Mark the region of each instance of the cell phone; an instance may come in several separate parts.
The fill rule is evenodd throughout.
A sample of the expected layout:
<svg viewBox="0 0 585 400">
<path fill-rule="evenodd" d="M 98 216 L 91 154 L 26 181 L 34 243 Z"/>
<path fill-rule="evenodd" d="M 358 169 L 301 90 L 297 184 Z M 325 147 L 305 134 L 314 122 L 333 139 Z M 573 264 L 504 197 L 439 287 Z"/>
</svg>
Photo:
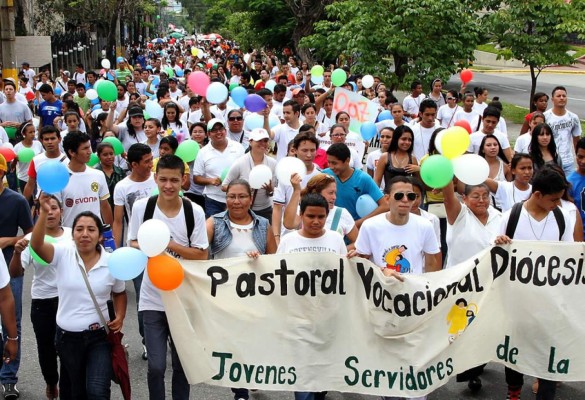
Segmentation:
<svg viewBox="0 0 585 400">
<path fill-rule="evenodd" d="M 116 316 L 114 308 L 114 305 L 112 300 L 108 300 L 107 302 L 107 306 L 108 310 L 109 320 L 111 321 L 115 320 Z"/>
</svg>

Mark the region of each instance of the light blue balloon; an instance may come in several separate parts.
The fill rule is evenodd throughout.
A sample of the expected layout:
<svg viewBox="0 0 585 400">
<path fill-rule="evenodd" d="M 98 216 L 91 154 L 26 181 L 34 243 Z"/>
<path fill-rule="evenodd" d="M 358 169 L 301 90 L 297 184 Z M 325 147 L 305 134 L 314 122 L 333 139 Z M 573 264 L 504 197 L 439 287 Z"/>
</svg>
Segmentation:
<svg viewBox="0 0 585 400">
<path fill-rule="evenodd" d="M 49 194 L 54 194 L 59 192 L 65 188 L 69 181 L 70 175 L 69 171 L 65 165 L 55 159 L 54 161 L 49 161 L 41 165 L 37 174 L 37 181 L 41 190 Z"/>
<path fill-rule="evenodd" d="M 159 105 L 156 101 L 150 100 L 146 100 L 145 103 L 145 110 L 151 118 L 156 118 L 160 120 L 162 119 L 164 112 L 164 111 Z"/>
<path fill-rule="evenodd" d="M 312 83 L 318 85 L 322 84 L 324 79 L 323 76 L 318 76 L 320 77 L 312 77 L 311 80 Z"/>
<path fill-rule="evenodd" d="M 261 115 L 255 113 L 250 115 L 246 118 L 245 125 L 245 129 L 249 131 L 250 131 L 257 128 L 262 128 L 264 125 L 264 117 Z"/>
<path fill-rule="evenodd" d="M 272 129 L 278 125 L 282 124 L 281 123 L 281 122 L 277 115 L 271 114 L 269 116 L 269 127 Z"/>
<path fill-rule="evenodd" d="M 378 206 L 378 205 L 369 194 L 364 194 L 359 197 L 356 203 L 356 211 L 358 215 L 362 218 L 368 215 L 374 211 Z"/>
<path fill-rule="evenodd" d="M 240 86 L 234 88 L 231 92 L 231 98 L 240 108 L 244 106 L 244 102 L 248 94 L 246 89 Z"/>
<path fill-rule="evenodd" d="M 391 120 L 393 120 L 393 117 L 390 111 L 388 110 L 383 110 L 378 116 L 378 121 Z"/>
<path fill-rule="evenodd" d="M 62 89 L 60 87 L 56 87 L 54 91 L 55 95 L 60 96 L 62 93 Z"/>
<path fill-rule="evenodd" d="M 351 81 L 352 82 L 349 82 L 352 87 L 353 91 L 356 92 L 357 90 L 357 86 L 355 82 Z"/>
<path fill-rule="evenodd" d="M 375 123 L 371 122 L 367 122 L 363 123 L 360 128 L 360 132 L 363 139 L 367 141 L 371 140 L 372 138 L 376 136 L 377 132 L 377 129 Z"/>
<path fill-rule="evenodd" d="M 135 278 L 141 274 L 146 267 L 148 260 L 148 256 L 136 248 L 128 247 L 122 247 L 115 250 L 109 257 L 108 262 L 110 273 L 114 278 L 121 280 L 130 280 Z"/>
<path fill-rule="evenodd" d="M 183 77 L 184 75 L 184 71 L 182 69 L 178 69 L 180 70 L 175 71 L 177 77 Z"/>
<path fill-rule="evenodd" d="M 158 87 L 158 86 L 160 82 L 160 77 L 158 76 L 154 76 L 152 81 L 151 86 Z"/>
<path fill-rule="evenodd" d="M 218 82 L 214 82 L 209 85 L 207 89 L 206 96 L 207 101 L 213 104 L 219 104 L 223 102 L 227 99 L 228 95 L 228 88 L 222 83 Z"/>
</svg>

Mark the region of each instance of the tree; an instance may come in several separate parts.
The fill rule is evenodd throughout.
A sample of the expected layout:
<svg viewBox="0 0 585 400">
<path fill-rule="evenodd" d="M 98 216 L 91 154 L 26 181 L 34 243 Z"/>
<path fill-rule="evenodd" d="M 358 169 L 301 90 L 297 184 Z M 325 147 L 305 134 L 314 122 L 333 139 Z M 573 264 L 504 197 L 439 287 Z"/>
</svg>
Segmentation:
<svg viewBox="0 0 585 400">
<path fill-rule="evenodd" d="M 480 28 L 476 22 L 477 17 L 474 12 L 475 2 L 470 0 L 339 0 L 325 8 L 326 19 L 316 23 L 315 28 L 316 33 L 302 40 L 301 45 L 308 48 L 314 48 L 319 57 L 327 59 L 341 54 L 352 63 L 356 72 L 377 74 L 390 79 L 393 88 L 406 81 L 421 79 L 429 81 L 436 77 L 447 78 L 473 59 L 473 52 L 480 39 Z"/>
<path fill-rule="evenodd" d="M 529 103 L 532 110 L 532 98 L 536 90 L 537 80 L 542 70 L 552 65 L 566 65 L 574 63 L 574 58 L 566 52 L 570 50 L 566 38 L 570 34 L 577 34 L 580 39 L 585 38 L 585 0 L 536 0 L 524 1 L 508 0 L 500 4 L 488 4 L 488 8 L 494 10 L 484 16 L 484 22 L 492 35 L 491 40 L 501 48 L 499 56 L 507 59 L 514 58 L 519 60 L 530 68 L 531 80 L 531 87 Z"/>
</svg>

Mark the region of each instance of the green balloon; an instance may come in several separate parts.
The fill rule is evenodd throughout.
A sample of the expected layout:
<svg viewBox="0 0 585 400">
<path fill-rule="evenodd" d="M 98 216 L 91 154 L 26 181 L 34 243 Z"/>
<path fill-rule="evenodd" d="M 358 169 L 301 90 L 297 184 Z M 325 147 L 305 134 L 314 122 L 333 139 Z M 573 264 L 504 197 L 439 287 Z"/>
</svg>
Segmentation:
<svg viewBox="0 0 585 400">
<path fill-rule="evenodd" d="M 174 69 L 170 67 L 169 67 L 164 70 L 168 73 L 167 74 L 169 77 L 170 78 L 174 77 Z"/>
<path fill-rule="evenodd" d="M 145 111 L 143 111 L 144 119 L 147 120 L 151 118 L 149 114 Z"/>
<path fill-rule="evenodd" d="M 99 98 L 105 101 L 111 102 L 117 100 L 118 95 L 116 86 L 112 81 L 107 80 L 100 82 L 100 83 L 97 89 L 98 94 Z"/>
<path fill-rule="evenodd" d="M 235 83 L 231 83 L 229 86 L 229 90 L 230 92 L 235 88 L 239 86 L 239 84 Z"/>
<path fill-rule="evenodd" d="M 311 73 L 312 77 L 316 77 L 317 78 L 322 76 L 324 72 L 324 70 L 323 66 L 319 65 L 316 65 L 311 68 Z"/>
<path fill-rule="evenodd" d="M 115 155 L 120 155 L 124 152 L 124 148 L 122 143 L 118 138 L 114 137 L 108 137 L 103 140 L 103 142 L 109 143 L 113 146 Z"/>
<path fill-rule="evenodd" d="M 452 161 L 441 155 L 432 155 L 424 161 L 419 172 L 424 183 L 431 188 L 438 189 L 445 187 L 452 181 L 454 174 Z"/>
<path fill-rule="evenodd" d="M 91 167 L 92 167 L 99 163 L 99 158 L 96 153 L 92 153 L 90 157 L 90 160 L 85 164 L 87 165 Z"/>
<path fill-rule="evenodd" d="M 33 249 L 29 243 L 29 249 L 32 259 L 40 265 L 45 266 L 50 265 L 40 257 Z M 53 244 L 56 243 L 56 239 L 48 235 L 45 235 L 44 239 L 45 243 L 49 243 Z"/>
<path fill-rule="evenodd" d="M 35 154 L 34 150 L 30 148 L 22 148 L 18 153 L 18 161 L 23 163 L 27 163 L 31 161 L 34 158 Z"/>
<path fill-rule="evenodd" d="M 220 178 L 222 182 L 224 181 L 228 173 L 230 168 L 228 167 L 229 168 L 225 168 L 222 172 Z"/>
<path fill-rule="evenodd" d="M 339 69 L 335 69 L 332 73 L 331 80 L 333 84 L 334 85 L 339 87 L 340 86 L 344 84 L 347 78 L 346 72 L 342 69 L 338 68 Z"/>
<path fill-rule="evenodd" d="M 7 134 L 7 135 L 10 139 L 14 139 L 17 131 L 17 128 L 13 127 L 6 127 L 4 128 Z"/>
<path fill-rule="evenodd" d="M 175 155 L 182 159 L 184 162 L 188 163 L 196 159 L 198 152 L 200 148 L 199 144 L 193 140 L 184 140 L 178 147 Z"/>
</svg>

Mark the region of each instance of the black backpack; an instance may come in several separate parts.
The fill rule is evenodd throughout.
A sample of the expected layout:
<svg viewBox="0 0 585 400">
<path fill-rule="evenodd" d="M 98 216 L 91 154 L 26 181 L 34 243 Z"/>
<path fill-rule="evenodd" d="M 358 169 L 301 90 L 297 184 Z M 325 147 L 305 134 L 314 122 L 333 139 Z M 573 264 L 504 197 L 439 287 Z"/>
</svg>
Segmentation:
<svg viewBox="0 0 585 400">
<path fill-rule="evenodd" d="M 193 213 L 193 207 L 191 201 L 182 197 L 184 215 L 186 220 L 187 232 L 188 244 L 190 248 L 191 244 L 191 236 L 194 230 L 194 225 L 195 223 Z M 156 205 L 158 195 L 154 195 L 148 199 L 143 218 L 143 222 L 152 219 Z"/>
<path fill-rule="evenodd" d="M 519 219 L 524 202 L 520 202 L 513 205 L 510 215 L 507 225 L 505 235 L 512 239 L 516 230 Z M 559 240 L 560 242 L 564 234 L 566 226 L 565 225 L 565 221 L 562 213 L 559 206 L 552 210 L 557 223 L 559 231 Z"/>
</svg>

